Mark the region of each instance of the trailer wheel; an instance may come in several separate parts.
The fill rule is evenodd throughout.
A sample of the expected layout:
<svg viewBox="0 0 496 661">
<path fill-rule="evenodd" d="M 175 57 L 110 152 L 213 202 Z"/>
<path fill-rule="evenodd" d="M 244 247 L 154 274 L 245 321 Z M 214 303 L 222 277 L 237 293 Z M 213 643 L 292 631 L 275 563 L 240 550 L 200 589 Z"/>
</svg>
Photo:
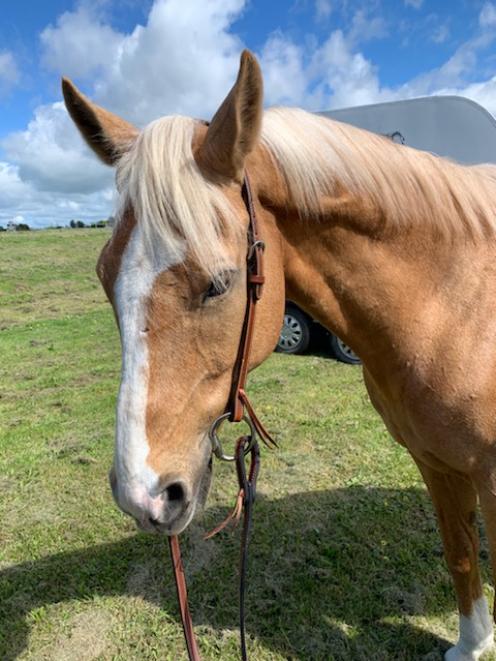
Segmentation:
<svg viewBox="0 0 496 661">
<path fill-rule="evenodd" d="M 339 338 L 330 332 L 329 337 L 329 341 L 330 347 L 335 358 L 340 361 L 349 364 L 361 364 L 360 358 L 353 352 L 351 348 L 347 345 Z"/>
<path fill-rule="evenodd" d="M 276 348 L 278 352 L 290 354 L 299 354 L 304 352 L 308 347 L 310 340 L 310 322 L 306 315 L 298 309 L 291 306 L 286 309 L 278 343 Z"/>
</svg>

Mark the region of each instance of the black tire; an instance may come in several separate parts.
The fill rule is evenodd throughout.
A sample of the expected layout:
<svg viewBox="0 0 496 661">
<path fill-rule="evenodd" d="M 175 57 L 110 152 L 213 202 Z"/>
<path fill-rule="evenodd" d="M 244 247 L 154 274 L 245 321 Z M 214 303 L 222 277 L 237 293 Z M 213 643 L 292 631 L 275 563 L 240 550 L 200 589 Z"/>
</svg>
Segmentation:
<svg viewBox="0 0 496 661">
<path fill-rule="evenodd" d="M 361 364 L 361 360 L 345 343 L 332 333 L 329 333 L 329 341 L 330 347 L 335 358 L 340 361 L 344 363 L 351 364 Z"/>
<path fill-rule="evenodd" d="M 304 352 L 308 347 L 310 340 L 310 321 L 306 315 L 300 310 L 292 306 L 288 306 L 285 311 L 283 325 L 276 349 L 279 352 L 290 354 L 299 354 Z"/>
</svg>

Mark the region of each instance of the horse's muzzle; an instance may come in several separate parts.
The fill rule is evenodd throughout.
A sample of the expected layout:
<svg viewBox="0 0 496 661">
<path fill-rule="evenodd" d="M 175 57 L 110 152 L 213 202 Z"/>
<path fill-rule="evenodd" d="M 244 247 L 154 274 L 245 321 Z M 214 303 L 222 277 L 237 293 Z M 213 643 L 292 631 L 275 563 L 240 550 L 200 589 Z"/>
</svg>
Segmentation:
<svg viewBox="0 0 496 661">
<path fill-rule="evenodd" d="M 144 531 L 149 532 L 169 534 L 179 534 L 190 523 L 195 511 L 197 498 L 193 496 L 192 490 L 185 481 L 178 478 L 169 479 L 165 484 L 161 483 L 159 492 L 151 493 L 143 486 L 128 484 L 120 485 L 113 467 L 108 475 L 114 499 L 121 510 L 135 519 L 139 528 Z"/>
</svg>

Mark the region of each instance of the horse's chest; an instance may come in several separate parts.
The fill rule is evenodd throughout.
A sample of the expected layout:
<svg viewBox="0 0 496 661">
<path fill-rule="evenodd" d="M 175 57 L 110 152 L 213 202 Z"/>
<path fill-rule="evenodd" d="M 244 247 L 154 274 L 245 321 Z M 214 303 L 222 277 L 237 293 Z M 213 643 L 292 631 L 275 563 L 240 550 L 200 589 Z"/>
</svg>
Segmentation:
<svg viewBox="0 0 496 661">
<path fill-rule="evenodd" d="M 446 387 L 436 387 L 433 383 L 407 377 L 393 387 L 379 387 L 369 373 L 364 368 L 364 377 L 371 401 L 383 419 L 386 426 L 393 437 L 397 442 L 407 447 L 413 456 L 440 469 L 448 469 L 467 472 L 480 461 L 483 454 L 487 452 L 495 452 L 496 445 L 495 406 L 488 407 L 487 400 L 482 401 L 478 396 L 469 391 L 452 391 Z"/>
</svg>

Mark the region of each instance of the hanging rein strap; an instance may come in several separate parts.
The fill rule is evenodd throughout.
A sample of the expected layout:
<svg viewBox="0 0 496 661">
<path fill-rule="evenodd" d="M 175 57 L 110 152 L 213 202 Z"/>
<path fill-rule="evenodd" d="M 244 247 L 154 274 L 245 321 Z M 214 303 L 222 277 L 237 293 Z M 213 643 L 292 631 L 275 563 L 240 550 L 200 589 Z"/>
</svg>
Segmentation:
<svg viewBox="0 0 496 661">
<path fill-rule="evenodd" d="M 236 517 L 231 515 L 219 526 L 205 537 L 209 538 L 224 528 L 230 520 L 238 520 L 243 511 L 243 526 L 241 536 L 241 546 L 239 572 L 239 610 L 240 648 L 242 661 L 247 661 L 245 614 L 245 603 L 248 551 L 252 522 L 252 515 L 256 492 L 256 483 L 259 471 L 260 455 L 258 441 L 253 442 L 250 436 L 242 436 L 237 440 L 235 453 L 236 469 L 240 489 L 235 509 L 238 513 Z M 182 624 L 188 655 L 189 661 L 201 661 L 193 627 L 191 615 L 188 604 L 187 590 L 178 537 L 173 535 L 169 539 L 169 545 L 172 561 Z M 247 473 L 245 460 L 248 452 L 250 456 L 250 465 Z"/>
<path fill-rule="evenodd" d="M 257 440 L 253 441 L 248 437 L 244 436 L 238 440 L 236 448 L 236 463 L 238 480 L 240 487 L 240 493 L 243 497 L 243 509 L 244 513 L 241 540 L 240 565 L 239 572 L 239 616 L 241 661 L 247 661 L 245 610 L 245 601 L 249 544 L 252 524 L 252 516 L 254 503 L 256 495 L 256 484 L 260 463 L 260 452 Z M 249 448 L 251 461 L 248 476 L 245 462 L 246 448 Z"/>
<path fill-rule="evenodd" d="M 201 661 L 194 632 L 193 625 L 188 603 L 187 589 L 178 536 L 174 535 L 169 537 L 169 545 L 173 566 L 178 601 L 180 608 L 180 612 L 184 635 L 187 647 L 188 655 L 190 661 Z"/>
<path fill-rule="evenodd" d="M 247 301 L 237 357 L 234 367 L 231 390 L 225 413 L 213 422 L 209 433 L 214 454 L 221 460 L 235 460 L 239 491 L 235 507 L 225 521 L 218 526 L 205 537 L 208 538 L 220 531 L 231 521 L 237 522 L 243 512 L 239 577 L 239 606 L 241 657 L 243 661 L 247 661 L 245 625 L 245 598 L 249 540 L 251 531 L 253 506 L 256 493 L 256 482 L 259 470 L 260 456 L 257 434 L 268 447 L 277 445 L 258 418 L 247 396 L 245 389 L 255 322 L 256 303 L 261 297 L 264 283 L 263 256 L 265 246 L 260 236 L 248 178 L 246 174 L 241 191 L 249 216 L 247 264 Z M 188 605 L 187 592 L 178 537 L 172 536 L 169 541 L 183 629 L 190 661 L 201 661 L 195 638 L 191 616 Z M 225 455 L 217 433 L 224 420 L 235 423 L 245 420 L 250 426 L 250 434 L 241 436 L 236 443 L 234 457 Z M 245 462 L 248 454 L 250 458 L 248 473 Z"/>
</svg>

